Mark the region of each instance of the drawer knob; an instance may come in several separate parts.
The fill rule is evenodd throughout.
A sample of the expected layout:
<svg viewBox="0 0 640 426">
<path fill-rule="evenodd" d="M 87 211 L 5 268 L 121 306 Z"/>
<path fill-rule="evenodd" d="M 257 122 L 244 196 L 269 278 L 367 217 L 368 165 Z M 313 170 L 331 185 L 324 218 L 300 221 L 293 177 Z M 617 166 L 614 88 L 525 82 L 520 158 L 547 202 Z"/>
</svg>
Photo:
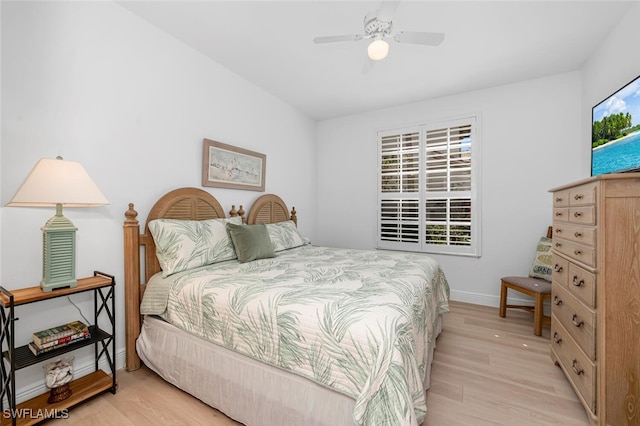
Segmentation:
<svg viewBox="0 0 640 426">
<path fill-rule="evenodd" d="M 574 236 L 577 238 L 578 238 L 582 237 L 582 233 L 578 232 L 575 232 Z"/>
<path fill-rule="evenodd" d="M 577 249 L 575 251 L 574 249 L 574 254 L 577 256 L 581 255 L 581 250 Z"/>
<path fill-rule="evenodd" d="M 582 213 L 577 211 L 575 212 L 574 213 L 574 217 L 578 218 L 583 215 L 582 214 Z"/>
<path fill-rule="evenodd" d="M 561 247 L 561 243 L 557 242 L 555 244 L 556 247 Z"/>
<path fill-rule="evenodd" d="M 574 197 L 575 200 L 579 200 L 583 198 L 583 195 L 581 194 L 576 194 Z"/>
<path fill-rule="evenodd" d="M 559 337 L 557 332 L 554 332 L 553 336 L 553 340 L 554 340 L 556 344 L 560 344 L 562 341 L 563 340 Z"/>
<path fill-rule="evenodd" d="M 557 203 L 562 201 L 563 199 L 560 197 L 556 197 L 555 200 Z"/>
<path fill-rule="evenodd" d="M 572 317 L 572 321 L 574 325 L 575 326 L 579 328 L 583 326 L 584 325 L 584 321 L 582 321 L 582 320 L 578 322 L 577 319 L 577 314 L 574 314 Z"/>
<path fill-rule="evenodd" d="M 575 374 L 579 375 L 583 375 L 584 374 L 584 370 L 578 368 L 578 363 L 576 359 L 574 359 L 572 363 L 572 368 Z"/>
<path fill-rule="evenodd" d="M 562 305 L 562 300 L 558 298 L 557 294 L 555 297 L 554 295 L 553 303 L 558 306 Z"/>
<path fill-rule="evenodd" d="M 555 216 L 558 217 L 562 216 L 562 212 L 555 212 Z"/>
<path fill-rule="evenodd" d="M 560 272 L 563 270 L 563 267 L 558 264 L 555 264 L 554 267 L 554 271 L 559 273 Z"/>
<path fill-rule="evenodd" d="M 562 229 L 560 228 L 556 228 L 554 232 L 557 234 L 561 233 L 562 231 Z"/>
<path fill-rule="evenodd" d="M 574 276 L 572 282 L 573 285 L 577 287 L 579 287 L 583 285 L 584 283 L 584 279 L 578 280 L 578 276 Z"/>
</svg>

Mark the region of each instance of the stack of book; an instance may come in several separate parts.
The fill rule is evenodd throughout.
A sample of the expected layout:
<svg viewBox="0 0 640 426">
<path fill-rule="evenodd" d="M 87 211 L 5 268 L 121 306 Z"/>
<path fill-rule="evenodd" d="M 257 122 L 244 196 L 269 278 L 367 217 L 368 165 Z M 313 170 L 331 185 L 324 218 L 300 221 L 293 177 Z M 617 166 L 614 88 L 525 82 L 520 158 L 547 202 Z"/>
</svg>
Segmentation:
<svg viewBox="0 0 640 426">
<path fill-rule="evenodd" d="M 28 344 L 29 348 L 36 356 L 68 345 L 73 344 L 91 337 L 88 326 L 80 321 L 73 321 L 73 322 L 33 333 L 32 338 L 33 341 Z"/>
</svg>

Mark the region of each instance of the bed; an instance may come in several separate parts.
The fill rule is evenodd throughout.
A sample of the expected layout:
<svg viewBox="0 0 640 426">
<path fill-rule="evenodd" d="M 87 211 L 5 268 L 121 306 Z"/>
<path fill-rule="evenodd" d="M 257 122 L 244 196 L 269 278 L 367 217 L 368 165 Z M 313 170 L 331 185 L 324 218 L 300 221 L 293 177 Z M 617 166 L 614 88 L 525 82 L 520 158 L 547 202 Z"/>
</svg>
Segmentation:
<svg viewBox="0 0 640 426">
<path fill-rule="evenodd" d="M 421 425 L 426 413 L 426 390 L 429 386 L 431 362 L 442 317 L 448 310 L 449 287 L 441 268 L 432 258 L 421 254 L 329 248 L 311 245 L 295 229 L 298 215 L 274 194 L 263 195 L 254 202 L 245 221 L 242 205 L 226 214 L 218 201 L 208 192 L 195 188 L 180 188 L 163 195 L 150 210 L 142 233 L 133 204 L 129 204 L 124 225 L 126 339 L 126 368 L 133 371 L 143 363 L 169 382 L 245 425 Z M 205 254 L 195 247 L 187 258 L 175 254 L 176 238 L 203 232 L 209 246 L 216 240 L 215 250 L 208 246 Z M 233 252 L 229 258 L 229 244 L 220 231 L 226 228 Z"/>
</svg>

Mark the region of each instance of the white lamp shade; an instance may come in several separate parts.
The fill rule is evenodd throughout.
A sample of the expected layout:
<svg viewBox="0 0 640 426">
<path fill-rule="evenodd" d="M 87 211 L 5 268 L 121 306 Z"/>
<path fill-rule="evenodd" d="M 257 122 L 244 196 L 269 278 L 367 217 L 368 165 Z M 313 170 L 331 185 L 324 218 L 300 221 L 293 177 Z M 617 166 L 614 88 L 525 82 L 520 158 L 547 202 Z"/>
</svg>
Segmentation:
<svg viewBox="0 0 640 426">
<path fill-rule="evenodd" d="M 384 59 L 388 55 L 389 49 L 389 44 L 384 40 L 378 38 L 371 42 L 368 47 L 368 55 L 370 59 L 376 61 Z"/>
<path fill-rule="evenodd" d="M 108 201 L 79 162 L 56 159 L 40 159 L 32 170 L 7 206 L 39 207 L 61 205 L 68 207 L 89 207 L 107 205 Z"/>
</svg>

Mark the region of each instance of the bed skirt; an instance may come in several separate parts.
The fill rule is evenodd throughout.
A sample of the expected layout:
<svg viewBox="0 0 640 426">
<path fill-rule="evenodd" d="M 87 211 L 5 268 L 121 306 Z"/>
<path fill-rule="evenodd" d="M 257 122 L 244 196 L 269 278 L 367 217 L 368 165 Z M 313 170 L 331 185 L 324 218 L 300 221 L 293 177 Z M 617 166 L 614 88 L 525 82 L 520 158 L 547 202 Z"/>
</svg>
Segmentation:
<svg viewBox="0 0 640 426">
<path fill-rule="evenodd" d="M 279 426 L 283 425 L 324 426 L 353 425 L 353 412 L 355 400 L 307 379 L 255 360 L 187 333 L 156 317 L 145 316 L 141 332 L 136 344 L 137 351 L 144 364 L 165 380 L 222 412 L 229 417 L 248 426 Z M 429 389 L 431 366 L 435 344 L 435 337 L 429 352 L 429 360 L 425 378 L 425 389 Z M 441 316 L 436 327 L 436 336 L 441 332 Z"/>
</svg>

